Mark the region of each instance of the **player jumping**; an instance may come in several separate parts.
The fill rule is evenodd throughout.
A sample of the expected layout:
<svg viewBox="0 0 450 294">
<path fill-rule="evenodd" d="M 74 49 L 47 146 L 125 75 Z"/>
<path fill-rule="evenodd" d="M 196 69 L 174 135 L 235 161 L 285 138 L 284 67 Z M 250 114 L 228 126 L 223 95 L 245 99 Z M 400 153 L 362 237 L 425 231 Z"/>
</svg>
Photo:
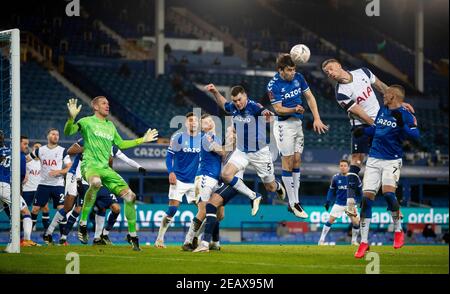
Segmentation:
<svg viewBox="0 0 450 294">
<path fill-rule="evenodd" d="M 388 86 L 381 81 L 367 68 L 361 68 L 351 71 L 347 71 L 343 69 L 341 64 L 335 59 L 327 59 L 322 64 L 322 69 L 327 76 L 337 83 L 335 90 L 336 99 L 339 105 L 348 112 L 352 128 L 352 134 L 355 129 L 368 127 L 373 125 L 377 114 L 380 108 L 380 105 L 373 88 L 384 94 Z M 348 175 L 348 192 L 346 213 L 350 216 L 356 216 L 357 214 L 355 198 L 358 182 L 360 182 L 359 175 L 365 157 L 368 153 L 371 145 L 372 137 L 365 134 L 357 138 L 352 135 L 351 140 L 351 163 Z M 412 106 L 403 102 L 403 106 L 407 108 L 412 113 L 414 113 Z"/>
<path fill-rule="evenodd" d="M 232 102 L 228 102 L 220 93 L 213 84 L 209 84 L 204 88 L 213 94 L 216 99 L 217 104 L 228 113 L 232 115 L 236 138 L 237 145 L 228 162 L 223 168 L 221 176 L 224 182 L 229 184 L 241 193 L 247 196 L 252 200 L 256 199 L 258 195 L 246 186 L 242 179 L 235 176 L 241 170 L 245 170 L 249 164 L 253 166 L 268 192 L 276 192 L 279 198 L 283 200 L 285 198 L 286 192 L 283 186 L 275 180 L 272 155 L 266 141 L 266 121 L 274 116 L 269 110 L 265 109 L 259 104 L 249 99 L 243 86 L 235 86 L 231 88 L 231 96 Z"/>
<path fill-rule="evenodd" d="M 394 225 L 394 249 L 401 248 L 404 244 L 404 234 L 402 229 L 400 213 L 400 207 L 395 192 L 399 181 L 403 155 L 402 144 L 405 139 L 418 139 L 420 134 L 417 128 L 417 122 L 415 118 L 402 104 L 405 96 L 405 92 L 402 86 L 396 85 L 392 85 L 385 90 L 384 97 L 384 107 L 381 108 L 375 120 L 375 126 L 355 130 L 354 136 L 358 137 L 364 134 L 367 136 L 373 136 L 373 140 L 366 165 L 366 169 L 363 184 L 363 189 L 364 193 L 361 208 L 361 243 L 355 255 L 355 258 L 362 258 L 369 249 L 368 237 L 374 199 L 381 185 L 382 192 L 388 203 L 388 209 L 391 213 Z"/>
<path fill-rule="evenodd" d="M 273 130 L 278 149 L 282 157 L 282 180 L 288 196 L 289 202 L 288 210 L 296 216 L 300 218 L 307 218 L 308 216 L 301 206 L 299 199 L 300 175 L 301 156 L 304 148 L 304 137 L 302 127 L 303 114 L 304 112 L 302 97 L 304 97 L 310 108 L 314 119 L 313 126 L 314 130 L 319 134 L 325 133 L 329 128 L 322 123 L 315 98 L 302 74 L 296 72 L 296 66 L 289 54 L 281 54 L 277 60 L 277 68 L 278 72 L 267 85 L 267 90 L 272 104 L 277 115 L 277 119 L 275 120 Z"/>
<path fill-rule="evenodd" d="M 80 131 L 84 141 L 83 161 L 81 167 L 82 176 L 89 182 L 89 188 L 86 192 L 80 220 L 79 233 L 84 239 L 88 239 L 87 228 L 87 219 L 92 208 L 95 202 L 97 193 L 102 185 L 114 194 L 119 195 L 124 199 L 125 207 L 125 215 L 129 224 L 129 228 L 133 250 L 140 250 L 139 243 L 136 231 L 136 212 L 135 203 L 136 195 L 129 187 L 122 177 L 118 174 L 109 166 L 109 162 L 111 151 L 113 144 L 122 149 L 132 148 L 141 144 L 157 140 L 158 132 L 155 130 L 149 129 L 142 138 L 131 140 L 123 140 L 112 122 L 107 119 L 109 112 L 109 103 L 106 97 L 102 96 L 97 96 L 92 100 L 91 105 L 95 115 L 82 118 L 75 123 L 75 119 L 81 109 L 81 105 L 77 106 L 77 99 L 70 99 L 67 104 L 69 112 L 69 118 L 65 126 L 64 133 L 71 136 Z"/>
</svg>

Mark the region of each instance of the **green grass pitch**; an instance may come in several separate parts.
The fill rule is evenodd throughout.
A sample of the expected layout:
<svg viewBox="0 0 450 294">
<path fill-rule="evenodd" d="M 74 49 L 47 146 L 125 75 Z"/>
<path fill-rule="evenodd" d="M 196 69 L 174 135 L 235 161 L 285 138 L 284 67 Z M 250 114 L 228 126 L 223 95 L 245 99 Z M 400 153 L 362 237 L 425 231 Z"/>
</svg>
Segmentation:
<svg viewBox="0 0 450 294">
<path fill-rule="evenodd" d="M 70 252 L 77 252 L 80 257 L 80 273 L 141 273 L 166 274 L 173 273 L 184 274 L 231 273 L 254 274 L 341 274 L 345 273 L 358 274 L 365 273 L 366 267 L 370 261 L 364 259 L 358 260 L 353 257 L 356 247 L 350 246 L 266 245 L 228 245 L 222 246 L 222 250 L 208 253 L 194 253 L 181 251 L 180 246 L 169 246 L 165 249 L 159 249 L 149 246 L 142 246 L 143 252 L 134 252 L 127 246 L 109 246 L 95 247 L 87 245 L 85 246 L 58 246 L 21 248 L 21 254 L 0 254 L 0 273 L 56 273 L 63 274 L 67 265 L 66 254 Z M 379 254 L 380 262 L 380 274 L 395 274 L 399 273 L 414 274 L 449 274 L 449 246 L 406 246 L 398 250 L 393 249 L 392 246 L 372 246 L 371 251 Z"/>
</svg>

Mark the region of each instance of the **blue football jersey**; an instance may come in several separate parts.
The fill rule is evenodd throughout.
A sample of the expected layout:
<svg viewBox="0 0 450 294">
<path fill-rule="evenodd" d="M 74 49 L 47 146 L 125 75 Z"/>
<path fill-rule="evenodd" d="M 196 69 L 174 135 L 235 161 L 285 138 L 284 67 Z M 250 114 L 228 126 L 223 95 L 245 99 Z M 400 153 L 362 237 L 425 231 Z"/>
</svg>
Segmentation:
<svg viewBox="0 0 450 294">
<path fill-rule="evenodd" d="M 248 99 L 247 105 L 241 110 L 237 109 L 235 105 L 231 102 L 226 102 L 224 107 L 226 111 L 232 115 L 234 127 L 236 132 L 237 148 L 239 150 L 246 153 L 251 152 L 255 152 L 263 148 L 267 145 L 266 134 L 266 130 L 267 124 L 264 116 L 261 116 L 261 112 L 265 110 L 262 105 L 252 100 Z"/>
<path fill-rule="evenodd" d="M 292 81 L 287 81 L 281 78 L 278 72 L 267 85 L 267 91 L 272 105 L 279 103 L 282 103 L 282 106 L 288 108 L 294 108 L 298 105 L 302 105 L 303 103 L 302 97 L 305 92 L 309 90 L 309 87 L 303 75 L 299 73 L 296 73 Z M 303 119 L 303 114 L 295 113 L 287 115 L 279 115 L 277 120 L 281 121 L 285 120 L 291 117 L 294 117 L 299 119 Z"/>
<path fill-rule="evenodd" d="M 180 132 L 173 135 L 167 152 L 173 155 L 173 171 L 179 181 L 186 183 L 194 183 L 196 174 L 198 169 L 200 156 L 201 146 L 201 135 L 199 132 L 196 136 L 192 136 L 185 132 Z"/>
<path fill-rule="evenodd" d="M 26 175 L 26 154 L 22 152 L 20 152 L 20 168 L 21 184 L 24 180 Z"/>
<path fill-rule="evenodd" d="M 3 159 L 0 163 L 0 182 L 9 183 L 11 183 L 11 150 L 9 147 L 3 146 L 4 147 L 0 147 L 0 155 Z M 20 152 L 20 180 L 22 183 L 25 178 L 26 174 L 26 155 L 22 152 Z"/>
<path fill-rule="evenodd" d="M 348 180 L 347 176 L 339 173 L 335 175 L 334 175 L 331 182 L 329 189 L 334 195 L 335 193 L 335 204 L 343 206 L 345 206 L 347 202 L 347 190 Z M 362 185 L 360 182 L 359 184 L 360 188 Z M 327 199 L 330 200 L 332 199 Z"/>
<path fill-rule="evenodd" d="M 402 158 L 403 154 L 403 150 L 402 145 L 403 141 L 409 138 L 412 139 L 417 139 L 419 135 L 414 116 L 403 107 L 397 109 L 391 110 L 386 107 L 382 107 L 379 112 L 375 120 L 375 132 L 371 147 L 369 154 L 370 157 L 387 160 L 393 160 Z M 392 115 L 392 111 L 396 110 L 401 112 L 404 123 L 404 127 L 402 128 L 398 126 L 396 120 Z"/>
<path fill-rule="evenodd" d="M 9 183 L 11 182 L 11 150 L 9 147 L 3 146 L 4 147 L 0 147 L 0 155 L 3 159 L 0 163 L 0 182 Z"/>
<path fill-rule="evenodd" d="M 197 175 L 206 175 L 217 180 L 220 178 L 222 158 L 218 153 L 211 151 L 211 146 L 213 142 L 218 143 L 216 144 L 221 145 L 221 141 L 215 134 L 211 133 L 205 133 L 202 137 L 202 146 L 200 155 L 199 166 L 197 173 Z"/>
</svg>

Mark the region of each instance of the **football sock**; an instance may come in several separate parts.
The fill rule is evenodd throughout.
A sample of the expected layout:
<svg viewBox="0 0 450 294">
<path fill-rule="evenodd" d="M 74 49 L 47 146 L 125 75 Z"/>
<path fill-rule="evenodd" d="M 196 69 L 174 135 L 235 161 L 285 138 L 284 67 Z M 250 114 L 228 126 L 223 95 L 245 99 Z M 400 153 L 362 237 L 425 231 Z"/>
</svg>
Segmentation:
<svg viewBox="0 0 450 294">
<path fill-rule="evenodd" d="M 164 240 L 164 236 L 168 228 L 169 227 L 172 220 L 172 217 L 170 217 L 167 215 L 165 216 L 164 216 L 161 222 L 161 226 L 160 226 L 157 238 L 157 240 Z"/>
<path fill-rule="evenodd" d="M 128 226 L 128 233 L 129 231 L 130 236 L 135 237 L 136 235 L 136 210 L 134 201 L 132 202 L 126 201 L 124 202 L 125 210 L 125 216 L 127 220 Z"/>
<path fill-rule="evenodd" d="M 250 200 L 254 200 L 256 197 L 256 193 L 246 186 L 246 185 L 243 181 L 243 180 L 237 177 L 234 177 L 230 183 L 231 186 L 242 194 L 246 195 Z"/>
<path fill-rule="evenodd" d="M 327 221 L 323 227 L 320 239 L 321 242 L 325 241 L 326 236 L 330 230 L 332 225 L 332 224 L 328 222 Z"/>
<path fill-rule="evenodd" d="M 42 223 L 44 227 L 44 231 L 46 231 L 48 229 L 49 225 L 49 213 L 47 212 L 43 212 L 42 215 Z"/>
<path fill-rule="evenodd" d="M 73 210 L 72 211 L 67 218 L 67 222 L 64 228 L 64 234 L 65 236 L 69 235 L 69 234 L 79 215 L 80 214 Z"/>
<path fill-rule="evenodd" d="M 299 203 L 299 196 L 300 180 L 301 176 L 300 169 L 298 168 L 294 168 L 292 172 L 294 187 L 295 203 Z"/>
<path fill-rule="evenodd" d="M 357 190 L 359 186 L 360 180 L 360 179 L 358 175 L 360 171 L 360 167 L 359 167 L 355 165 L 350 165 L 350 167 L 349 171 L 347 175 L 348 182 L 347 197 L 350 198 L 355 198 L 356 193 L 357 195 Z"/>
<path fill-rule="evenodd" d="M 104 235 L 108 235 L 109 234 L 109 230 L 110 232 L 114 226 L 115 223 L 119 215 L 119 213 L 117 213 L 111 212 L 108 217 L 107 224 L 103 233 Z"/>
<path fill-rule="evenodd" d="M 360 230 L 360 226 L 358 223 L 357 225 L 353 225 L 352 230 L 352 241 L 350 242 L 354 243 L 352 242 L 357 242 L 357 238 L 359 234 Z"/>
<path fill-rule="evenodd" d="M 80 221 L 80 225 L 87 225 L 87 220 L 94 204 L 96 199 L 97 193 L 99 190 L 99 188 L 92 186 L 90 186 L 86 192 L 85 194 L 84 201 L 81 213 Z"/>
<path fill-rule="evenodd" d="M 206 218 L 205 233 L 204 233 L 202 241 L 204 241 L 210 243 L 212 239 L 213 232 L 216 225 L 217 219 L 217 215 L 216 217 L 217 212 L 217 208 L 213 205 L 208 203 L 206 207 Z"/>
<path fill-rule="evenodd" d="M 33 226 L 31 217 L 30 215 L 27 215 L 23 216 L 23 224 L 24 240 L 31 240 L 31 238 L 32 226 Z"/>
<path fill-rule="evenodd" d="M 282 180 L 284 184 L 287 194 L 289 200 L 289 204 L 292 208 L 296 202 L 294 190 L 294 181 L 292 176 L 292 172 L 283 170 L 282 173 Z"/>
<path fill-rule="evenodd" d="M 105 217 L 104 213 L 100 213 L 102 214 L 96 214 L 95 217 L 95 230 L 94 239 L 99 239 L 101 235 L 104 225 L 105 221 Z"/>
<path fill-rule="evenodd" d="M 187 244 L 188 244 L 192 243 L 193 239 L 195 236 L 195 234 L 199 229 L 202 224 L 202 221 L 201 221 L 196 217 L 195 216 L 190 225 L 188 233 L 186 235 L 184 243 Z"/>
</svg>

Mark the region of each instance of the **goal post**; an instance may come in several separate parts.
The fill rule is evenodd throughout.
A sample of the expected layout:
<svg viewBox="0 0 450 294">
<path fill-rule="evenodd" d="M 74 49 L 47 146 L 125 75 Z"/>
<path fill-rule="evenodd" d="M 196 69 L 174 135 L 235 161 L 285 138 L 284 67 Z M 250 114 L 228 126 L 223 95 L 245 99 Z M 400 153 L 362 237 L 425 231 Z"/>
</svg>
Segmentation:
<svg viewBox="0 0 450 294">
<path fill-rule="evenodd" d="M 20 188 L 21 184 L 20 171 L 20 74 L 20 29 L 11 29 L 13 30 L 0 31 L 0 59 L 1 64 L 0 73 L 0 96 L 2 104 L 1 123 L 0 128 L 3 128 L 6 143 L 8 140 L 11 147 L 11 162 L 10 166 L 11 182 L 10 184 L 11 188 L 11 235 L 10 242 L 4 250 L 9 253 L 20 253 Z"/>
</svg>

